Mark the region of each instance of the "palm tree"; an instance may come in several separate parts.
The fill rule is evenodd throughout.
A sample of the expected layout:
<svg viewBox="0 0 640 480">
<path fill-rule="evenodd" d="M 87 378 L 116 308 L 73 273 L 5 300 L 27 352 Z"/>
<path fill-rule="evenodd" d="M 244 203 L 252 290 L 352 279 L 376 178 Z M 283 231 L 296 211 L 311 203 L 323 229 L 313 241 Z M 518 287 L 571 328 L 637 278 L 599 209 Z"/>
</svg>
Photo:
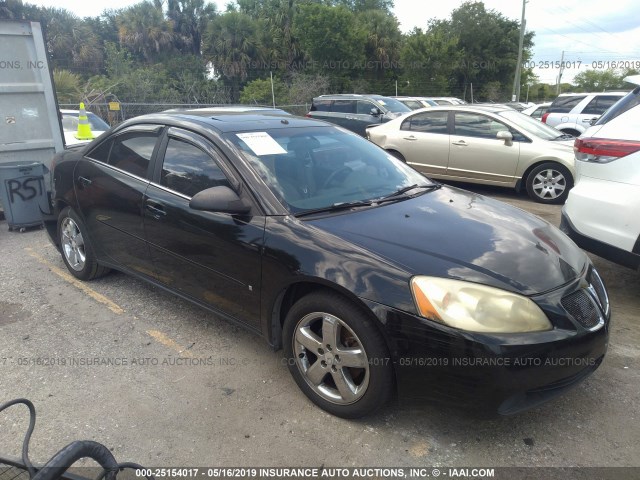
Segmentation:
<svg viewBox="0 0 640 480">
<path fill-rule="evenodd" d="M 258 60 L 258 47 L 256 42 L 257 22 L 244 13 L 229 11 L 210 22 L 206 31 L 203 46 L 203 53 L 206 59 L 212 63 L 215 69 L 224 79 L 230 83 L 232 100 L 236 103 L 239 99 L 240 84 L 247 80 L 251 67 L 251 63 Z"/>
<path fill-rule="evenodd" d="M 178 47 L 183 53 L 190 53 L 197 56 L 201 56 L 202 35 L 209 21 L 216 16 L 217 13 L 215 4 L 205 4 L 204 0 L 168 0 L 168 10 L 167 15 L 169 20 L 173 22 L 174 31 L 178 37 L 176 40 Z"/>
<path fill-rule="evenodd" d="M 147 61 L 152 61 L 161 52 L 173 49 L 175 37 L 172 22 L 165 20 L 161 3 L 157 1 L 154 3 L 143 1 L 122 11 L 116 20 L 118 29 L 120 44 Z"/>
</svg>

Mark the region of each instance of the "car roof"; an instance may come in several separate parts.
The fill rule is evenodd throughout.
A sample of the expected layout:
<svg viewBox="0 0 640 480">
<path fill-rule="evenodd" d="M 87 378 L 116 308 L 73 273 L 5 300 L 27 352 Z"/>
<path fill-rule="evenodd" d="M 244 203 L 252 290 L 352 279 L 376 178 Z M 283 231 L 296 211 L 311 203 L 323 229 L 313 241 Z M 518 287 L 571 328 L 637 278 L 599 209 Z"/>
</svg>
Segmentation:
<svg viewBox="0 0 640 480">
<path fill-rule="evenodd" d="M 330 99 L 334 98 L 341 99 L 357 99 L 378 98 L 382 99 L 389 98 L 393 98 L 391 97 L 385 96 L 377 94 L 326 94 L 313 98 L 316 99 Z"/>
<path fill-rule="evenodd" d="M 604 92 L 580 92 L 562 93 L 557 96 L 560 97 L 579 96 L 596 95 L 612 95 L 610 94 L 617 95 L 625 95 L 629 92 L 627 91 L 608 91 Z"/>
<path fill-rule="evenodd" d="M 329 123 L 309 118 L 293 116 L 288 114 L 252 112 L 229 112 L 213 114 L 201 111 L 188 111 L 184 112 L 168 112 L 144 115 L 136 117 L 121 124 L 121 128 L 138 124 L 153 123 L 177 125 L 181 123 L 194 123 L 200 126 L 212 127 L 221 133 L 244 131 L 252 131 L 264 129 L 297 128 L 304 127 L 332 127 Z"/>
<path fill-rule="evenodd" d="M 429 108 L 425 108 L 424 111 L 454 110 L 475 110 L 481 112 L 495 113 L 505 111 L 515 111 L 514 109 L 507 106 L 501 104 L 495 105 L 462 104 L 464 105 L 442 105 L 436 106 Z M 412 112 L 422 111 L 423 109 Z"/>
</svg>

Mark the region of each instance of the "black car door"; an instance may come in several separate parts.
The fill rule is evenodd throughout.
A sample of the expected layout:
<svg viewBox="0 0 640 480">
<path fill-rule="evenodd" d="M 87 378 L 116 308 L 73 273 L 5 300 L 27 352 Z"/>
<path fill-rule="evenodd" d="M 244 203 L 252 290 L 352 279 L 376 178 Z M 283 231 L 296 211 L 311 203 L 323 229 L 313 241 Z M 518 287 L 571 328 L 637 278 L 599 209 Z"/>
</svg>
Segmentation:
<svg viewBox="0 0 640 480">
<path fill-rule="evenodd" d="M 261 285 L 261 256 L 266 218 L 254 206 L 249 214 L 241 216 L 218 212 L 192 210 L 189 205 L 191 197 L 207 188 L 222 185 L 232 188 L 250 202 L 245 185 L 239 182 L 219 151 L 207 140 L 198 134 L 177 128 L 169 128 L 155 169 L 153 180 L 145 195 L 144 224 L 157 279 L 172 289 L 208 305 L 219 311 L 258 329 Z"/>
<path fill-rule="evenodd" d="M 83 159 L 76 167 L 74 175 L 79 210 L 83 218 L 93 245 L 99 258 L 130 270 L 147 275 L 153 270 L 146 242 L 142 220 L 143 197 L 148 185 L 152 158 L 157 153 L 162 126 L 154 125 L 137 125 L 125 129 L 106 139 L 87 153 Z"/>
</svg>

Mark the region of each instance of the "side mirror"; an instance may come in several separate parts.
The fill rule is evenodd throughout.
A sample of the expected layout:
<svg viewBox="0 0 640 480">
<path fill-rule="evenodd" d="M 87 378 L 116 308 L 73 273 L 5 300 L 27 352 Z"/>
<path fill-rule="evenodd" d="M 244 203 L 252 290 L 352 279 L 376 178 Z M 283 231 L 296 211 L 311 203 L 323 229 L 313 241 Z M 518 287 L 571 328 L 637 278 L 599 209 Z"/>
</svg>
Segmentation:
<svg viewBox="0 0 640 480">
<path fill-rule="evenodd" d="M 189 206 L 195 210 L 218 212 L 241 215 L 250 212 L 251 206 L 247 204 L 230 188 L 226 186 L 216 186 L 204 190 L 196 194 L 191 200 Z"/>
<path fill-rule="evenodd" d="M 497 132 L 496 137 L 497 139 L 504 140 L 505 145 L 511 145 L 513 141 L 513 135 L 508 131 L 501 131 Z"/>
<path fill-rule="evenodd" d="M 589 124 L 591 126 L 595 125 L 595 124 L 597 121 L 599 117 L 594 117 L 590 119 Z"/>
<path fill-rule="evenodd" d="M 376 117 L 381 115 L 381 111 L 376 107 L 372 107 L 370 111 L 370 115 Z"/>
</svg>

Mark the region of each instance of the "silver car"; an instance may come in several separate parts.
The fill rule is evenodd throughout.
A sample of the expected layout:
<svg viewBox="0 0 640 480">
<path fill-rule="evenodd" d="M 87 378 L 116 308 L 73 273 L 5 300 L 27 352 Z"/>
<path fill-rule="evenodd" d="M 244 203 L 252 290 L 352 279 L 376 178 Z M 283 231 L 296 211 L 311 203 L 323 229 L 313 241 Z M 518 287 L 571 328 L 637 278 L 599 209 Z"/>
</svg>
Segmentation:
<svg viewBox="0 0 640 480">
<path fill-rule="evenodd" d="M 367 128 L 367 138 L 421 172 L 433 178 L 486 184 L 520 189 L 525 187 L 532 200 L 543 203 L 563 203 L 573 185 L 575 176 L 573 146 L 573 137 L 546 125 L 508 107 L 494 106 L 450 105 L 418 110 L 382 125 Z"/>
</svg>

